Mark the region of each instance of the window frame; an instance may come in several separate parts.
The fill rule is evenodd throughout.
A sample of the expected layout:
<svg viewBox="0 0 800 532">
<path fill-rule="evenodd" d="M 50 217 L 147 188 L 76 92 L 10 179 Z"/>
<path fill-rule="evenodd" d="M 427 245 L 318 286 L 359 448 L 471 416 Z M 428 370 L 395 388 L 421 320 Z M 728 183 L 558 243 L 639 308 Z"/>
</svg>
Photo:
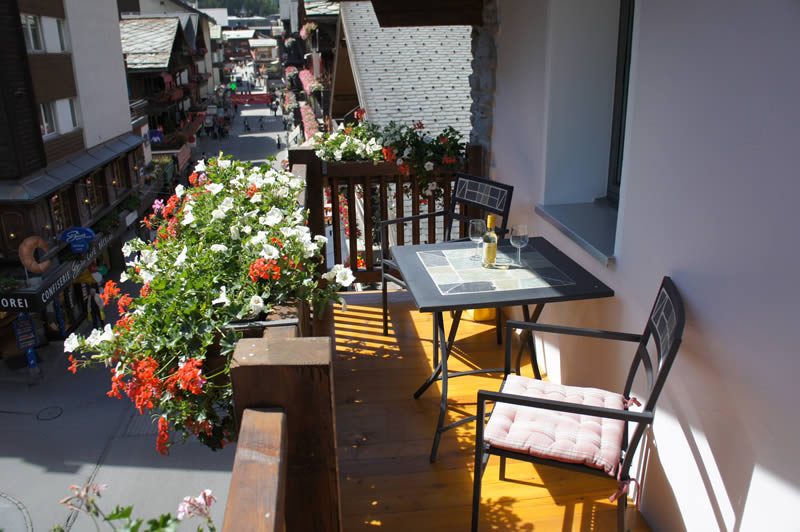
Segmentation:
<svg viewBox="0 0 800 532">
<path fill-rule="evenodd" d="M 58 127 L 55 110 L 53 105 L 54 101 L 39 103 L 39 119 L 40 129 L 43 139 L 49 138 L 58 134 Z M 50 119 L 52 130 L 48 130 L 45 110 L 48 110 L 50 114 Z"/>
<path fill-rule="evenodd" d="M 69 98 L 70 118 L 71 116 L 72 126 L 71 130 L 79 129 L 80 125 L 79 114 L 78 112 L 76 98 L 72 97 L 73 98 Z"/>
<path fill-rule="evenodd" d="M 68 52 L 67 43 L 67 39 L 66 20 L 58 18 L 56 21 L 57 31 L 60 49 L 60 52 Z"/>
<path fill-rule="evenodd" d="M 73 222 L 74 218 L 69 189 L 62 189 L 50 197 L 49 204 L 49 209 L 51 217 L 54 234 L 59 235 L 68 228 L 74 226 Z M 61 214 L 60 220 L 57 214 L 59 209 Z"/>
<path fill-rule="evenodd" d="M 617 55 L 611 137 L 608 176 L 606 198 L 614 207 L 618 206 L 620 193 L 625 131 L 628 101 L 628 92 L 630 77 L 635 0 L 620 0 L 620 11 L 618 33 Z"/>
<path fill-rule="evenodd" d="M 26 50 L 30 53 L 42 53 L 46 52 L 45 42 L 44 42 L 41 17 L 37 15 L 21 14 L 21 21 L 25 38 Z M 38 40 L 39 48 L 34 47 L 34 35 Z"/>
</svg>

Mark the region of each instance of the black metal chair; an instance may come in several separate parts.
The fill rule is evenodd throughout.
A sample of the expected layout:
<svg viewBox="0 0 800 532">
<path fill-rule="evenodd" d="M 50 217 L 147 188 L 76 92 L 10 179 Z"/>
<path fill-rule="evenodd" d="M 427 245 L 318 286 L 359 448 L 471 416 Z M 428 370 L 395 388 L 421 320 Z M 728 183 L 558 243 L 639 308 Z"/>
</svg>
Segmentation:
<svg viewBox="0 0 800 532">
<path fill-rule="evenodd" d="M 511 341 L 506 344 L 505 376 L 500 392 L 479 391 L 477 420 L 486 419 L 486 400 L 496 403 L 485 427 L 481 422 L 477 424 L 472 518 L 472 531 L 477 532 L 481 494 L 481 479 L 490 455 L 500 455 L 500 478 L 505 479 L 506 458 L 511 458 L 603 476 L 610 475 L 618 479 L 619 489 L 609 500 L 617 502 L 618 531 L 623 531 L 628 487 L 631 480 L 629 473 L 633 457 L 646 429 L 653 421 L 655 406 L 680 345 L 686 317 L 680 295 L 669 277 L 664 278 L 642 335 L 511 321 L 507 322 L 506 334 L 510 335 L 514 328 L 551 333 L 557 333 L 638 343 L 622 394 L 597 389 L 565 386 L 511 374 Z M 634 379 L 643 367 L 647 380 L 647 392 L 643 397 L 644 406 L 641 412 L 627 410 L 631 404 L 640 404 L 631 394 Z M 653 341 L 657 357 L 653 359 L 648 346 Z"/>
<path fill-rule="evenodd" d="M 485 219 L 487 214 L 494 214 L 501 217 L 501 222 L 495 231 L 501 238 L 507 231 L 508 216 L 514 187 L 484 178 L 456 172 L 455 184 L 448 211 L 444 210 L 399 218 L 379 222 L 381 238 L 382 255 L 381 266 L 383 324 L 384 335 L 388 335 L 388 305 L 387 282 L 390 281 L 405 289 L 406 285 L 399 273 L 397 266 L 391 258 L 388 242 L 388 226 L 429 218 L 444 216 L 444 241 L 451 241 L 453 221 L 468 222 L 477 217 L 464 214 L 465 207 L 475 207 L 479 212 L 476 216 Z M 500 309 L 496 309 L 497 336 L 498 343 L 502 343 L 502 329 Z M 456 240 L 467 240 L 467 236 Z M 461 205 L 461 212 L 456 208 Z"/>
</svg>

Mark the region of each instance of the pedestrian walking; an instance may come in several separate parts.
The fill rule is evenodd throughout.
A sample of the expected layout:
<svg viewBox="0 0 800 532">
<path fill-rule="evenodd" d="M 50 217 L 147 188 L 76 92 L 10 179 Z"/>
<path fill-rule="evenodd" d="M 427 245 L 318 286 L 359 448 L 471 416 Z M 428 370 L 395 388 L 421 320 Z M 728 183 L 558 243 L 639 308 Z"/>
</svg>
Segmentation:
<svg viewBox="0 0 800 532">
<path fill-rule="evenodd" d="M 88 309 L 93 328 L 102 328 L 104 325 L 105 314 L 104 316 L 104 304 L 102 299 L 94 287 L 89 289 L 88 304 Z"/>
</svg>

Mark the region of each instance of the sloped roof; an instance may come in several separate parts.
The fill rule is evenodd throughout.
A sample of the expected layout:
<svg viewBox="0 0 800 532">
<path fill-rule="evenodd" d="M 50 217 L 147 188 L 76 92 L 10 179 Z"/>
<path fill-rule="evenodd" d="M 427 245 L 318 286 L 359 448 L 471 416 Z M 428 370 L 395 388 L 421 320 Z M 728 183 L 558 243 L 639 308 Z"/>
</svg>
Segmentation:
<svg viewBox="0 0 800 532">
<path fill-rule="evenodd" d="M 306 16 L 337 16 L 340 12 L 339 2 L 336 2 L 328 0 L 305 0 L 304 5 Z"/>
<path fill-rule="evenodd" d="M 215 21 L 218 26 L 228 26 L 228 8 L 202 8 L 199 10 L 210 16 Z"/>
<path fill-rule="evenodd" d="M 227 40 L 232 39 L 249 39 L 254 37 L 255 30 L 249 29 L 243 30 L 227 30 L 222 32 L 223 39 Z"/>
<path fill-rule="evenodd" d="M 180 20 L 176 17 L 162 18 L 127 18 L 120 21 L 120 31 L 123 55 L 125 56 L 127 69 L 132 70 L 165 69 L 168 67 L 175 37 L 180 26 Z"/>
<path fill-rule="evenodd" d="M 248 41 L 251 48 L 262 47 L 273 47 L 278 45 L 277 40 L 269 38 L 261 38 L 259 39 L 251 39 Z"/>
<path fill-rule="evenodd" d="M 423 121 L 426 130 L 436 133 L 451 125 L 468 139 L 471 130 L 470 111 L 472 102 L 469 76 L 472 72 L 471 26 L 448 26 L 380 28 L 371 2 L 341 2 L 341 17 L 360 104 L 367 112 L 367 120 L 382 125 L 392 121 L 410 125 L 416 121 Z"/>
</svg>

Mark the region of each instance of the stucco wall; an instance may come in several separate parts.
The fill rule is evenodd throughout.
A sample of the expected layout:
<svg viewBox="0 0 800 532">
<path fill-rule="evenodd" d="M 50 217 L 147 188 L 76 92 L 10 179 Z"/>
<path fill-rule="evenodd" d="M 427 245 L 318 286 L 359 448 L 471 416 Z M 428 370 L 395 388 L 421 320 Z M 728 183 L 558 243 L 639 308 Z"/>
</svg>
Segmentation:
<svg viewBox="0 0 800 532">
<path fill-rule="evenodd" d="M 800 366 L 794 332 L 800 263 L 796 232 L 800 222 L 795 205 L 800 192 L 797 168 L 800 79 L 796 61 L 800 38 L 800 7 L 794 2 L 769 1 L 769 6 L 739 0 L 721 5 L 710 1 L 637 2 L 615 265 L 606 268 L 534 212 L 534 205 L 544 201 L 549 133 L 547 65 L 553 51 L 547 44 L 553 21 L 549 1 L 500 0 L 492 176 L 516 186 L 511 221 L 531 223 L 534 233 L 543 235 L 616 291 L 613 300 L 548 305 L 540 321 L 640 332 L 662 275 L 671 275 L 684 296 L 688 317 L 685 339 L 658 410 L 653 432 L 649 435 L 647 469 L 637 475 L 644 483 L 642 510 L 654 530 L 789 530 L 797 527 L 794 509 L 799 494 L 800 470 L 794 443 L 800 435 L 793 391 Z M 562 341 L 544 337 L 551 377 L 576 385 L 620 385 L 632 353 L 595 341 Z"/>
<path fill-rule="evenodd" d="M 100 0 L 65 0 L 64 5 L 69 28 L 70 48 L 72 57 L 85 143 L 87 149 L 131 130 L 129 104 L 116 3 Z"/>
</svg>

